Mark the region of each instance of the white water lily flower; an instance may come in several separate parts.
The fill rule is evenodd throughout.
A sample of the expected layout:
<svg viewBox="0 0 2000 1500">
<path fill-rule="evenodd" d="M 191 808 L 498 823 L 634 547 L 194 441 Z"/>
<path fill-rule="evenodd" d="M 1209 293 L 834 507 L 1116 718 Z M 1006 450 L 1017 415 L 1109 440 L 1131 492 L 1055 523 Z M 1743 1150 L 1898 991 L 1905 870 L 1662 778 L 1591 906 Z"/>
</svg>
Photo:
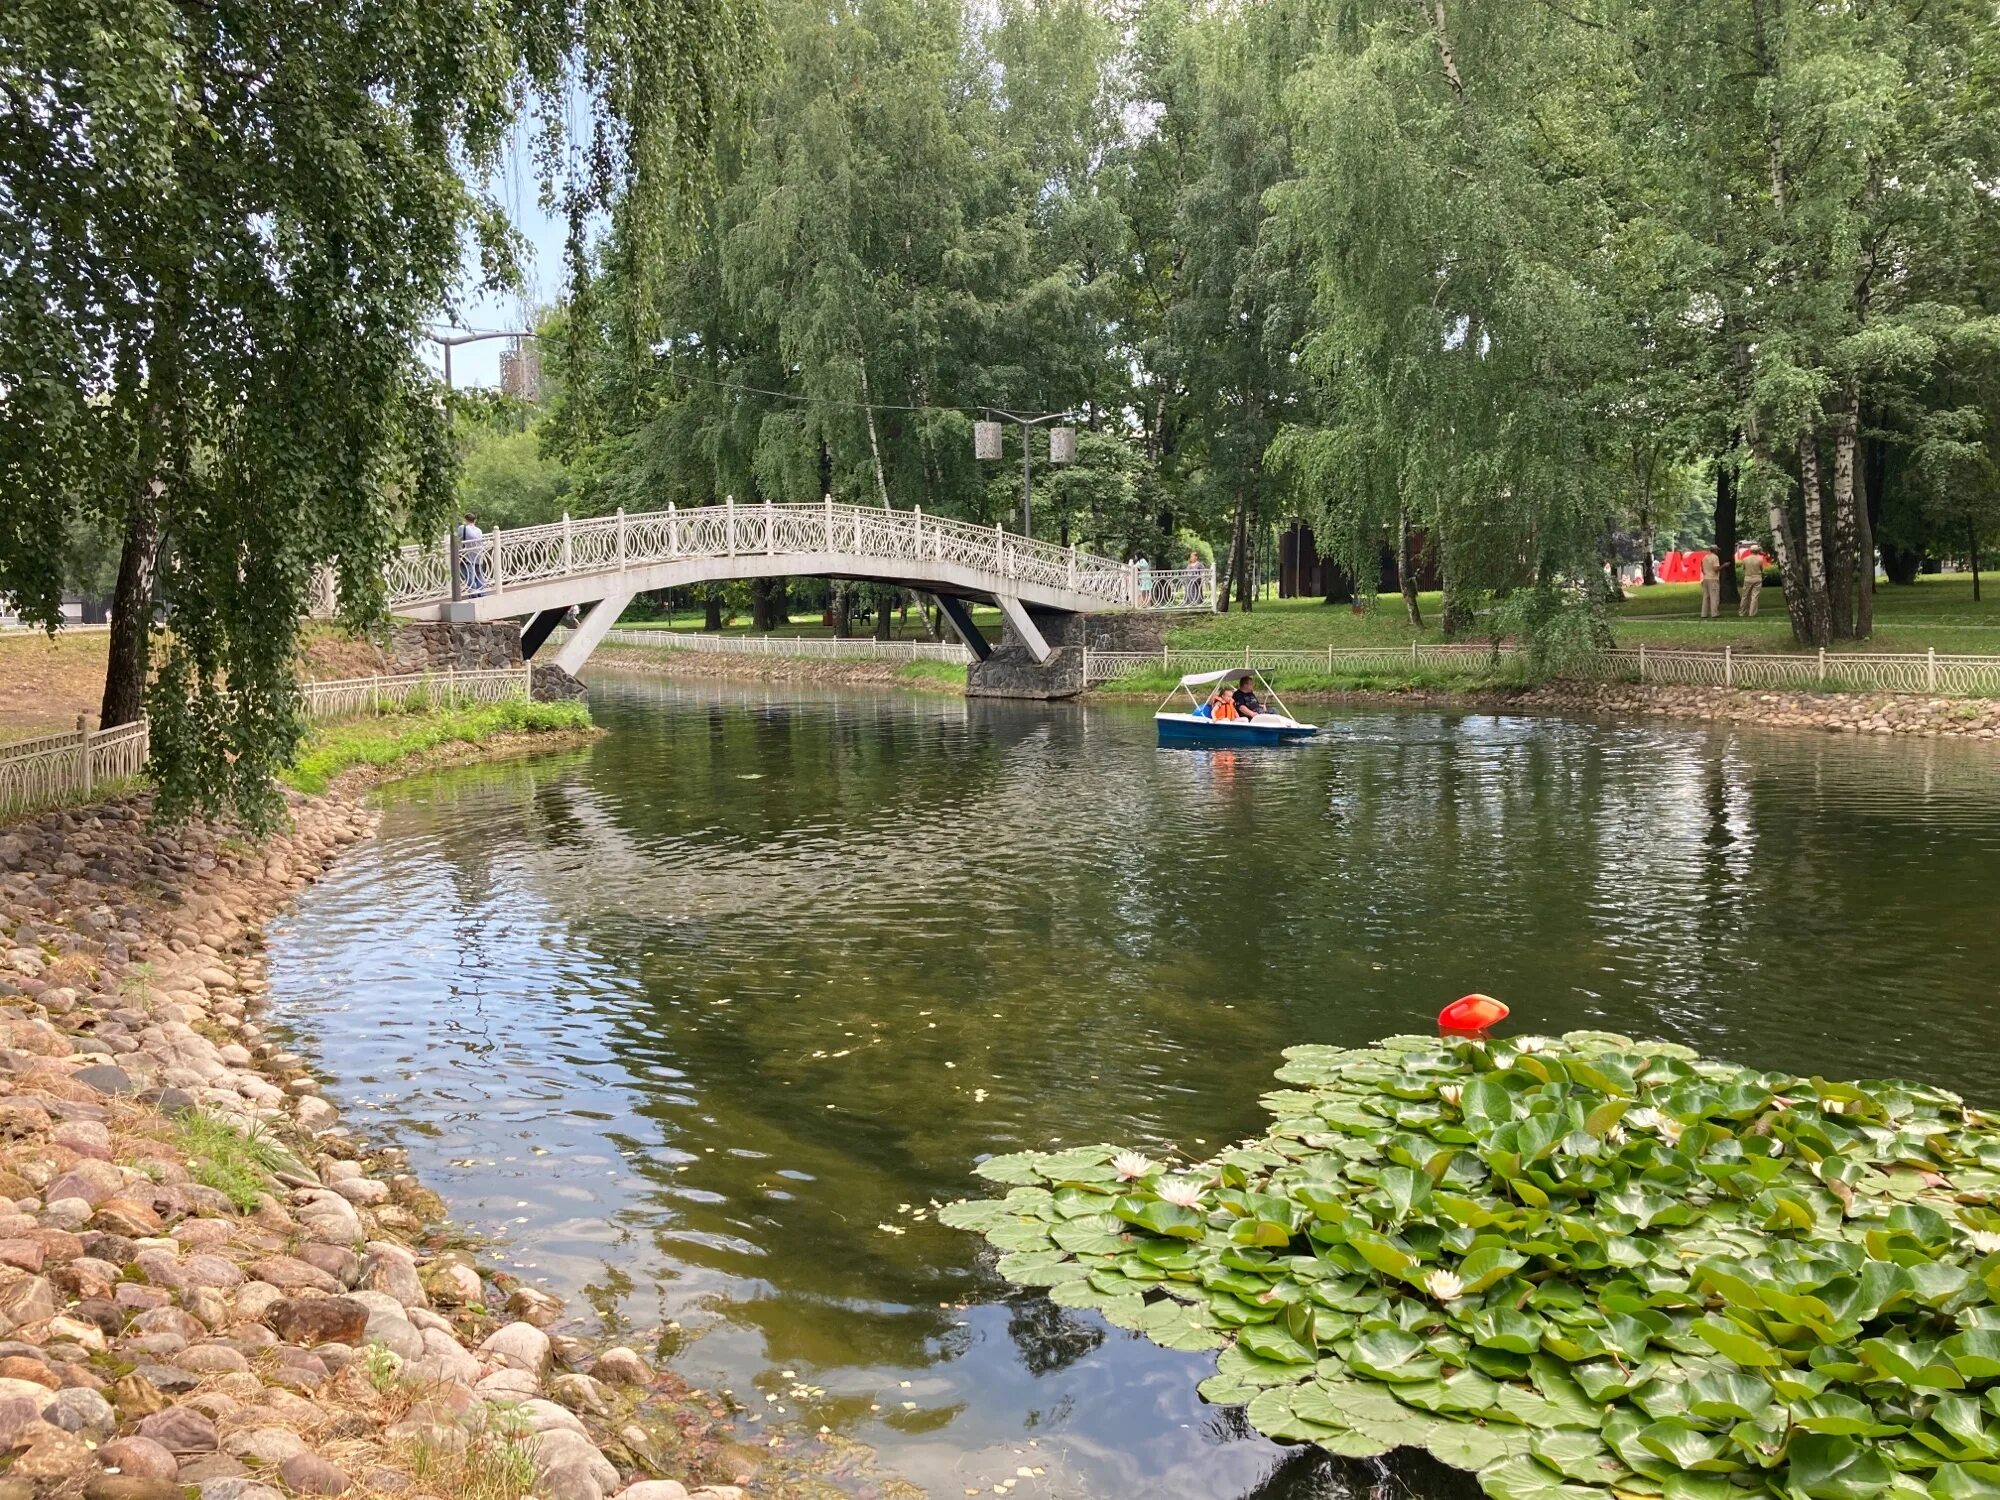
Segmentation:
<svg viewBox="0 0 2000 1500">
<path fill-rule="evenodd" d="M 1528 1036 L 1515 1039 L 1513 1044 L 1515 1052 L 1524 1054 L 1543 1052 L 1549 1045 L 1547 1038 Z"/>
<path fill-rule="evenodd" d="M 1204 1190 L 1203 1185 L 1198 1179 L 1181 1177 L 1164 1179 L 1157 1188 L 1158 1197 L 1163 1201 L 1178 1207 L 1193 1209 L 1199 1205 Z"/>
<path fill-rule="evenodd" d="M 1967 1235 L 1967 1240 L 1973 1249 L 1982 1254 L 2000 1253 L 2000 1232 L 1985 1230 L 1970 1230 Z"/>
<path fill-rule="evenodd" d="M 1627 1112 L 1622 1122 L 1634 1129 L 1656 1132 L 1670 1143 L 1677 1143 L 1683 1132 L 1682 1123 L 1670 1116 L 1647 1106 Z"/>
<path fill-rule="evenodd" d="M 1464 1295 L 1464 1284 L 1460 1277 L 1448 1270 L 1439 1269 L 1429 1272 L 1425 1279 L 1426 1289 L 1441 1302 L 1453 1302 Z"/>
<path fill-rule="evenodd" d="M 1455 1107 L 1459 1105 L 1463 1092 L 1463 1086 L 1459 1084 L 1445 1084 L 1438 1091 L 1441 1100 L 1448 1105 Z"/>
<path fill-rule="evenodd" d="M 1143 1154 L 1135 1152 L 1123 1152 L 1115 1156 L 1111 1164 L 1120 1181 L 1144 1178 L 1156 1170 L 1156 1164 Z"/>
</svg>

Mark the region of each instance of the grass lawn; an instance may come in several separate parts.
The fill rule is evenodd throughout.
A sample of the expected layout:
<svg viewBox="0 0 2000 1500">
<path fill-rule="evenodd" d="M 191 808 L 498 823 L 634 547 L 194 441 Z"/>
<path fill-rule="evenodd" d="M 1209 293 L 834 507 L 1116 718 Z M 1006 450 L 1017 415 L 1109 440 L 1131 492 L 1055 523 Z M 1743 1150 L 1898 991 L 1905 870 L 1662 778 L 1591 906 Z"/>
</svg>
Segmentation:
<svg viewBox="0 0 2000 1500">
<path fill-rule="evenodd" d="M 107 631 L 81 629 L 63 632 L 52 639 L 41 632 L 10 632 L 0 637 L 0 743 L 65 731 L 75 731 L 78 714 L 96 715 L 102 700 L 108 644 Z"/>
<path fill-rule="evenodd" d="M 1437 641 L 1441 601 L 1436 592 L 1419 595 L 1426 626 L 1419 632 L 1408 627 L 1399 595 L 1383 595 L 1364 613 L 1314 600 L 1260 600 L 1251 614 L 1202 615 L 1179 618 L 1169 629 L 1170 646 L 1203 649 L 1279 648 L 1319 649 Z M 1876 635 L 1870 640 L 1836 648 L 1873 652 L 1923 652 L 2000 655 L 2000 579 L 1983 587 L 1983 600 L 1972 601 L 1970 575 L 1925 576 L 1909 587 L 1879 584 L 1875 604 Z M 1699 584 L 1666 584 L 1628 590 L 1626 601 L 1612 610 L 1611 625 L 1620 646 L 1789 651 L 1795 648 L 1783 602 L 1775 586 L 1765 589 L 1757 619 L 1742 619 L 1731 613 L 1713 621 L 1699 618 Z"/>
</svg>

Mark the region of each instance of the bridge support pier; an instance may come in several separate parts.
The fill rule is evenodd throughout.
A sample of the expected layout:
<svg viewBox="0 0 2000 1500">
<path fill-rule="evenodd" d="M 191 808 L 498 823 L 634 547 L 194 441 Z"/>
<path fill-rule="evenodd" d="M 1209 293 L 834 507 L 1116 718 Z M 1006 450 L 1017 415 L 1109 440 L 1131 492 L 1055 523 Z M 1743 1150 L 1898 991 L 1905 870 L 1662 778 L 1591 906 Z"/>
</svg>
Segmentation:
<svg viewBox="0 0 2000 1500">
<path fill-rule="evenodd" d="M 1018 599 L 1005 595 L 996 595 L 996 602 L 1003 616 L 1006 628 L 1006 639 L 1020 642 L 1037 665 L 1047 665 L 1053 650 L 1036 622 L 1033 613 Z M 1053 615 L 1049 618 L 1061 620 L 1075 619 L 1073 615 Z"/>
<path fill-rule="evenodd" d="M 560 625 L 569 613 L 568 608 L 551 608 L 543 611 L 532 617 L 522 631 L 520 655 L 523 661 L 530 661 L 556 627 Z"/>
<path fill-rule="evenodd" d="M 595 649 L 623 612 L 633 596 L 633 590 L 609 593 L 594 604 L 582 618 L 577 627 L 569 633 L 555 658 L 555 665 L 572 676 L 577 675 Z"/>
<path fill-rule="evenodd" d="M 975 624 L 964 601 L 956 596 L 940 594 L 936 597 L 942 611 L 956 633 L 977 660 L 983 662 L 993 654 L 993 648 Z"/>
<path fill-rule="evenodd" d="M 1009 610 L 1007 632 L 988 658 L 971 663 L 967 676 L 966 696 L 1046 700 L 1075 697 L 1085 690 L 1085 647 L 1092 651 L 1158 654 L 1166 622 L 1161 617 L 1138 614 L 1090 615 L 1025 608 L 1022 613 L 1045 654 L 1039 657 L 1025 632 L 1017 632 Z"/>
</svg>

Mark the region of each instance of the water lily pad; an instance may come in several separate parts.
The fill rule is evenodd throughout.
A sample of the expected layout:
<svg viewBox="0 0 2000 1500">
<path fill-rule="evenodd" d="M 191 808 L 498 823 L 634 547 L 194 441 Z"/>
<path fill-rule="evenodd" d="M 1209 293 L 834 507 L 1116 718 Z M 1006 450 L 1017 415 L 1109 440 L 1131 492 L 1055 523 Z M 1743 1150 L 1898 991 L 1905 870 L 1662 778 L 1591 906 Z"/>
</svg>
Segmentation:
<svg viewBox="0 0 2000 1500">
<path fill-rule="evenodd" d="M 1528 1455 L 1513 1455 L 1479 1471 L 1478 1480 L 1481 1487 L 1492 1500 L 1605 1500 L 1602 1488 L 1577 1483 L 1562 1476 Z"/>
<path fill-rule="evenodd" d="M 1570 1478 L 1590 1484 L 1610 1483 L 1626 1471 L 1598 1434 L 1575 1429 L 1537 1431 L 1530 1439 L 1530 1452 L 1545 1465 Z"/>
<path fill-rule="evenodd" d="M 1530 1436 L 1524 1429 L 1470 1422 L 1438 1422 L 1428 1436 L 1424 1446 L 1441 1462 L 1459 1469 L 1477 1471 L 1496 1464 L 1507 1458 L 1525 1455 Z"/>
<path fill-rule="evenodd" d="M 1001 1273 L 1178 1349 L 1224 1348 L 1203 1396 L 1244 1405 L 1258 1431 L 1360 1457 L 1415 1443 L 1475 1473 L 1494 1500 L 1614 1494 L 1674 1500 L 1844 1500 L 1857 1495 L 1952 1500 L 2000 1487 L 2000 1255 L 1975 1250 L 1971 1234 L 2000 1232 L 2000 1127 L 1935 1089 L 1794 1079 L 1593 1032 L 1524 1046 L 1414 1038 L 1371 1049 L 1303 1048 L 1289 1052 L 1271 1134 L 1205 1163 L 1216 1220 L 1157 1198 L 1158 1170 L 1118 1183 L 1110 1147 L 989 1159 L 981 1174 L 1014 1188 L 1006 1200 L 948 1207 L 938 1217 L 1002 1247 Z"/>
<path fill-rule="evenodd" d="M 1348 1358 L 1349 1365 L 1360 1373 L 1381 1380 L 1395 1382 L 1423 1381 L 1434 1378 L 1441 1372 L 1442 1360 L 1427 1351 L 1422 1340 L 1397 1328 L 1373 1328 L 1356 1336 Z"/>
<path fill-rule="evenodd" d="M 1807 1496 L 1814 1500 L 1870 1500 L 1887 1488 L 1895 1472 L 1886 1457 L 1855 1439 L 1807 1433 L 1795 1438 L 1788 1451 L 1787 1487 L 1793 1494 Z"/>
</svg>

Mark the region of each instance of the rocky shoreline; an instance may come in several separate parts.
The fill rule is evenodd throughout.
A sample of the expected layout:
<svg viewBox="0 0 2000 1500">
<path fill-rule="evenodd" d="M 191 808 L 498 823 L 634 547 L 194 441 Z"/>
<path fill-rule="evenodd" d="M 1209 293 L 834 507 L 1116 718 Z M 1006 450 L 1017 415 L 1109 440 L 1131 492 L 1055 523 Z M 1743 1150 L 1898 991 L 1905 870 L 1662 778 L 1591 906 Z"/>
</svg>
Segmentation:
<svg viewBox="0 0 2000 1500">
<path fill-rule="evenodd" d="M 262 923 L 373 826 L 373 814 L 349 795 L 291 798 L 292 829 L 258 844 L 225 827 L 152 828 L 143 796 L 52 813 L 0 828 L 0 1432 L 0 1500 L 75 1494 L 90 1500 L 281 1500 L 283 1494 L 573 1500 L 738 1500 L 758 1457 L 727 1442 L 718 1411 L 630 1348 L 601 1349 L 559 1331 L 556 1299 L 488 1270 L 440 1229 L 441 1205 L 408 1173 L 399 1151 L 371 1148 L 346 1132 L 302 1060 L 263 1026 Z"/>
<path fill-rule="evenodd" d="M 1556 682 L 1504 697 L 1499 701 L 1515 706 L 1623 717 L 1641 716 L 1790 728 L 1805 728 L 1841 733 L 2000 739 L 2000 700 L 1887 694 L 1778 692 L 1677 685 Z"/>
</svg>

